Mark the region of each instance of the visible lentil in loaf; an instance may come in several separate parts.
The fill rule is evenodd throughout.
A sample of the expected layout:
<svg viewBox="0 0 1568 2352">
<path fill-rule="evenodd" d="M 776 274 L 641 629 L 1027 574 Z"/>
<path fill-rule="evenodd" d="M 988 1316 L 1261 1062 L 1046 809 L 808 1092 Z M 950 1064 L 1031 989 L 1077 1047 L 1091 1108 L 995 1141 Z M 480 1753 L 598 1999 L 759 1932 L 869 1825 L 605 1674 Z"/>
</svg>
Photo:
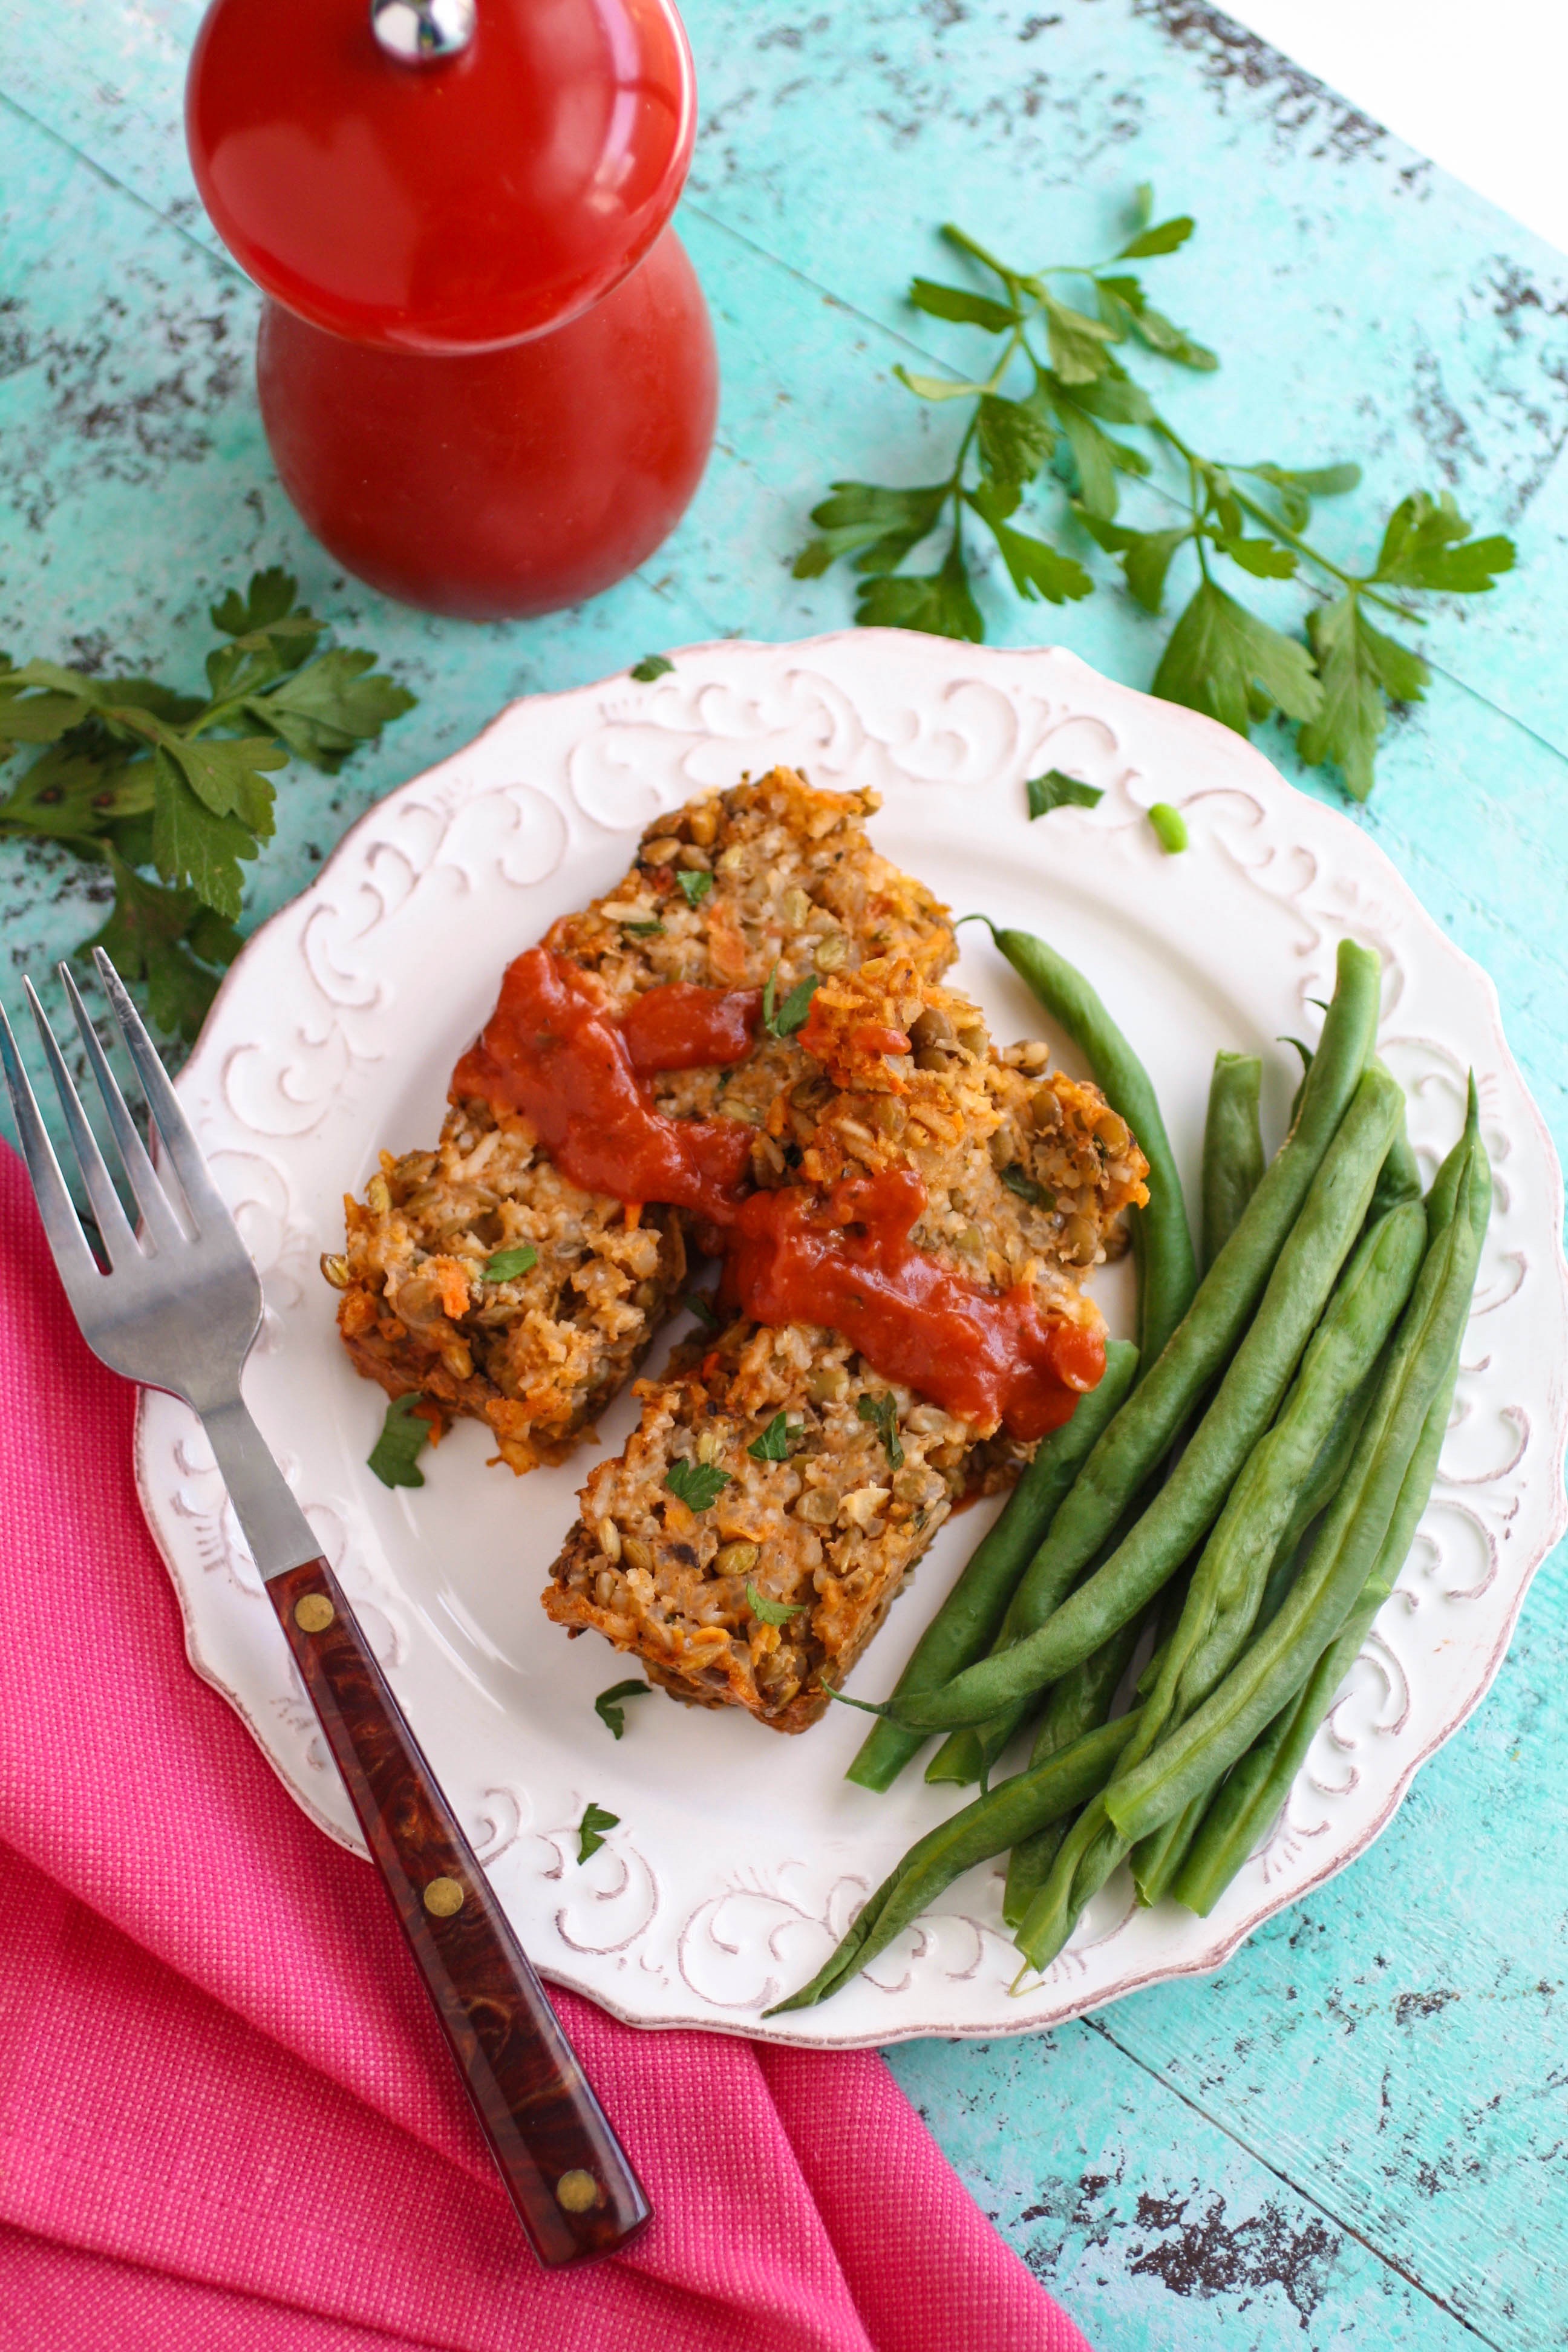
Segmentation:
<svg viewBox="0 0 1568 2352">
<path fill-rule="evenodd" d="M 345 1201 L 346 1249 L 322 1260 L 327 1279 L 341 1291 L 339 1327 L 356 1368 L 395 1397 L 417 1390 L 446 1421 L 461 1413 L 489 1423 L 501 1456 L 516 1472 L 565 1457 L 635 1368 L 685 1281 L 686 1237 L 680 1213 L 653 1205 L 638 1210 L 570 1185 L 538 1149 L 527 1120 L 480 1099 L 453 1101 L 435 1149 L 383 1155 L 362 1202 Z M 927 974 L 945 970 L 955 951 L 946 913 L 925 887 L 879 857 L 864 833 L 877 794 L 821 793 L 783 768 L 660 818 L 647 829 L 636 863 L 616 888 L 552 927 L 544 943 L 597 979 L 612 1009 L 670 979 L 722 988 L 760 987 L 775 969 L 780 997 L 804 977 L 852 971 L 869 957 L 899 951 Z M 760 1129 L 752 1162 L 761 1177 L 772 1165 L 760 1131 L 771 1101 L 803 1066 L 797 1045 L 760 1033 L 752 1054 L 735 1068 L 663 1072 L 650 1081 L 655 1106 L 670 1116 L 732 1117 Z M 484 1268 L 497 1252 L 527 1247 L 537 1253 L 534 1265 L 505 1282 L 488 1281 Z M 711 875 L 708 892 L 689 904 L 680 874 Z"/>
<path fill-rule="evenodd" d="M 620 1458 L 596 1466 L 542 1599 L 548 1615 L 575 1630 L 591 1627 L 645 1661 L 651 1678 L 672 1695 L 700 1706 L 742 1705 L 773 1728 L 795 1733 L 817 1719 L 879 1625 L 892 1599 L 959 1497 L 1010 1481 L 1028 1451 L 877 1376 L 840 1334 L 800 1323 L 772 1329 L 742 1318 L 710 1344 L 683 1349 L 663 1381 L 638 1383 L 642 1420 Z M 1047 1073 L 1047 1048 L 1029 1042 L 996 1054 L 976 1008 L 895 954 L 820 987 L 800 1040 L 811 1060 L 771 1102 L 763 1136 L 773 1149 L 763 1181 L 822 1185 L 900 1162 L 919 1170 L 929 1199 L 912 1236 L 918 1246 L 998 1292 L 1028 1283 L 1041 1308 L 1087 1324 L 1100 1319 L 1077 1276 L 1125 1243 L 1121 1211 L 1146 1199 L 1147 1163 L 1129 1130 L 1094 1087 Z M 677 1461 L 710 1462 L 728 1477 L 709 1508 L 694 1513 L 664 1482 Z M 789 1433 L 786 1461 L 758 1460 L 750 1451 L 781 1412 Z M 797 1612 L 784 1625 L 769 1624 L 752 1609 L 747 1588 Z M 909 1053 L 879 1052 L 891 1030 L 909 1041 Z"/>
</svg>

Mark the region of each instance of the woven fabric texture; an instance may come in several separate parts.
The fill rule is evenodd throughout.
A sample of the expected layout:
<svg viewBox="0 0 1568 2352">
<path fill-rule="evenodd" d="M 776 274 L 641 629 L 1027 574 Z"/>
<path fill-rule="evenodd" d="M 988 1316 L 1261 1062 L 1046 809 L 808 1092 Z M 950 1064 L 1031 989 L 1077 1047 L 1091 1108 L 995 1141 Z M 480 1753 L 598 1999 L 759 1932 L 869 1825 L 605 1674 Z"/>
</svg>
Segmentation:
<svg viewBox="0 0 1568 2352">
<path fill-rule="evenodd" d="M 636 2032 L 569 1993 L 556 1995 L 564 2021 L 654 2200 L 656 2220 L 624 2256 L 563 2277 L 539 2272 L 496 2179 L 378 1879 L 308 1823 L 225 1703 L 190 1671 L 174 1592 L 139 1512 L 131 1470 L 132 1391 L 89 1356 L 55 1279 L 18 1161 L 0 1151 L 0 2352 L 365 2352 L 389 2342 L 459 2352 L 1089 2352 L 1083 2337 L 989 2226 L 874 2053 L 810 2053 L 689 2032 Z"/>
</svg>

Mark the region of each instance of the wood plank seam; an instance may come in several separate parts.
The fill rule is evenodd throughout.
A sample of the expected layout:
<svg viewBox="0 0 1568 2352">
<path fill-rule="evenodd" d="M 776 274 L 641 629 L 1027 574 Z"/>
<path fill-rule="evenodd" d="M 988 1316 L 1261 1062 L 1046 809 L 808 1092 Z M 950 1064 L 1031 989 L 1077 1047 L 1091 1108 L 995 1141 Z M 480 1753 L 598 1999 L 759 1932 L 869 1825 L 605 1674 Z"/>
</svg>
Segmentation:
<svg viewBox="0 0 1568 2352">
<path fill-rule="evenodd" d="M 1356 2226 L 1263 2151 L 1259 2146 L 1121 2041 L 1100 2018 L 1089 2014 L 1081 2021 L 1120 2053 L 1248 2155 L 1279 2182 L 1363 2248 L 1375 2260 L 1494 2352 L 1507 2352 L 1507 2348 L 1487 2334 Z"/>
</svg>

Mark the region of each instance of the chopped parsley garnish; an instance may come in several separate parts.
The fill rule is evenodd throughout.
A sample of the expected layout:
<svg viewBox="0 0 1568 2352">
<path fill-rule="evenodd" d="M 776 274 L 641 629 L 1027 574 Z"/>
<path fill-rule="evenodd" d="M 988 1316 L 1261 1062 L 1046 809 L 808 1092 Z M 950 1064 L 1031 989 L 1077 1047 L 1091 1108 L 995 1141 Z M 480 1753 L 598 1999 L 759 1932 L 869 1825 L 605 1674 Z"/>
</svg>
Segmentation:
<svg viewBox="0 0 1568 2352">
<path fill-rule="evenodd" d="M 781 1462 L 788 1459 L 790 1430 L 785 1412 L 782 1409 L 773 1417 L 766 1428 L 745 1450 L 752 1458 L 766 1462 Z"/>
<path fill-rule="evenodd" d="M 387 1405 L 383 1429 L 367 1460 L 372 1472 L 389 1488 L 399 1486 L 420 1487 L 425 1484 L 423 1474 L 416 1466 L 416 1458 L 431 1437 L 431 1422 L 415 1410 L 425 1401 L 420 1391 L 406 1392 Z"/>
<path fill-rule="evenodd" d="M 858 1398 L 857 1412 L 862 1421 L 875 1425 L 880 1437 L 890 1466 L 895 1469 L 901 1467 L 905 1458 L 898 1431 L 896 1401 L 890 1392 L 885 1391 L 879 1394 L 863 1393 Z"/>
<path fill-rule="evenodd" d="M 724 1486 L 731 1482 L 731 1474 L 712 1464 L 679 1460 L 671 1463 L 663 1481 L 664 1486 L 693 1512 L 700 1512 L 710 1507 Z"/>
<path fill-rule="evenodd" d="M 656 919 L 637 921 L 626 921 L 620 927 L 628 934 L 639 937 L 664 936 L 665 926 Z"/>
<path fill-rule="evenodd" d="M 627 1679 L 597 1695 L 594 1702 L 595 1710 L 617 1741 L 623 1737 L 625 1726 L 624 1703 L 637 1696 L 650 1695 L 650 1685 L 636 1679 Z M 607 1818 L 604 1825 L 610 1825 Z"/>
<path fill-rule="evenodd" d="M 805 1022 L 813 997 L 822 982 L 818 974 L 808 975 L 789 991 L 781 1004 L 775 1004 L 777 965 L 770 972 L 764 986 L 762 1016 L 763 1027 L 776 1038 L 784 1039 L 795 1034 Z"/>
<path fill-rule="evenodd" d="M 667 657 L 658 654 L 652 654 L 645 656 L 630 669 L 629 676 L 637 682 L 652 682 L 660 677 L 672 672 L 675 665 Z"/>
<path fill-rule="evenodd" d="M 531 1245 L 523 1245 L 494 1253 L 488 1260 L 484 1270 L 486 1281 L 497 1283 L 510 1281 L 531 1270 L 538 1263 L 537 1250 Z"/>
<path fill-rule="evenodd" d="M 1028 779 L 1026 784 L 1028 815 L 1031 820 L 1037 819 L 1058 808 L 1067 805 L 1092 807 L 1104 798 L 1103 791 L 1051 768 L 1041 776 Z"/>
<path fill-rule="evenodd" d="M 762 1622 L 776 1626 L 787 1623 L 795 1615 L 802 1612 L 807 1604 L 784 1604 L 759 1593 L 752 1581 L 748 1580 L 745 1588 L 747 1606 L 752 1616 Z"/>
<path fill-rule="evenodd" d="M 678 871 L 676 878 L 689 906 L 695 908 L 712 888 L 712 876 L 709 871 L 684 869 Z"/>
<path fill-rule="evenodd" d="M 700 1290 L 689 1293 L 682 1302 L 709 1330 L 717 1330 L 720 1327 L 720 1320 L 711 1303 L 712 1294 Z"/>
<path fill-rule="evenodd" d="M 605 1843 L 603 1832 L 618 1825 L 619 1818 L 591 1801 L 587 1805 L 578 1827 L 579 1843 L 578 1861 L 584 1864 Z"/>
<path fill-rule="evenodd" d="M 1048 1210 L 1056 1206 L 1055 1195 L 1032 1177 L 1016 1162 L 1001 1171 L 1001 1181 L 1009 1190 L 1032 1205 Z"/>
</svg>

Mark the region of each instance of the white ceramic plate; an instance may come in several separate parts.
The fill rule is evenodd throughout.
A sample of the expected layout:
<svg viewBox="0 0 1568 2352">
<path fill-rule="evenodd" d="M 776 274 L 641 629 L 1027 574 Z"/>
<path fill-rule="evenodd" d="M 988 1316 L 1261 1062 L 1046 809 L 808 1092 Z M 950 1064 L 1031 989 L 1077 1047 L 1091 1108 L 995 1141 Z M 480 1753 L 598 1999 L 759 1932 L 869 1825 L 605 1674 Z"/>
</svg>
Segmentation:
<svg viewBox="0 0 1568 2352">
<path fill-rule="evenodd" d="M 1211 722 L 1106 681 L 1068 653 L 994 651 L 898 633 L 858 632 L 780 647 L 726 643 L 685 650 L 656 685 L 615 680 L 515 705 L 468 749 L 384 800 L 349 835 L 314 884 L 253 939 L 220 992 L 180 1091 L 264 1276 L 268 1313 L 245 1389 L 527 1948 L 544 1973 L 643 2025 L 699 2025 L 828 2046 L 1033 2030 L 1167 1976 L 1215 1967 L 1256 1925 L 1358 1854 L 1389 1819 L 1418 1766 L 1478 1703 L 1500 1661 L 1530 1576 L 1563 1529 L 1568 1312 L 1560 1175 L 1546 1129 L 1506 1048 L 1491 984 L 1446 938 L 1362 831 L 1288 785 L 1257 751 Z M 973 1871 L 831 2003 L 763 2026 L 763 2009 L 811 1974 L 903 1847 L 952 1808 L 914 1771 L 881 1798 L 842 1779 L 866 1722 L 839 1709 L 805 1736 L 784 1739 L 742 1714 L 637 1704 L 616 1745 L 591 1704 L 626 1664 L 595 1635 L 569 1643 L 538 1601 L 588 1464 L 518 1479 L 486 1464 L 487 1433 L 465 1423 L 426 1462 L 423 1489 L 386 1491 L 364 1467 L 384 1403 L 344 1359 L 317 1255 L 341 1244 L 341 1194 L 362 1188 L 377 1153 L 434 1139 L 450 1067 L 486 1014 L 506 960 L 622 873 L 636 833 L 653 814 L 779 761 L 885 794 L 874 838 L 954 904 L 1044 931 L 1089 974 L 1153 1072 L 1184 1174 L 1194 1183 L 1209 1069 L 1220 1045 L 1264 1054 L 1268 1127 L 1281 1132 L 1295 1071 L 1282 1032 L 1312 1036 L 1342 933 L 1378 948 L 1386 967 L 1382 1050 L 1410 1094 L 1413 1139 L 1428 1172 L 1459 1129 L 1466 1069 L 1476 1068 L 1498 1194 L 1443 1471 L 1414 1551 L 1271 1838 L 1206 1921 L 1168 1906 L 1135 1912 L 1124 1872 L 1110 1883 L 1038 1989 L 1016 2000 L 996 1865 Z M 140 1487 L 183 1602 L 192 1664 L 233 1703 L 311 1819 L 356 1849 L 358 1834 L 193 1416 L 171 1399 L 144 1395 L 137 1434 Z M 978 1511 L 949 1523 L 852 1682 L 858 1694 L 882 1695 L 984 1525 Z M 1005 1040 L 1045 1024 L 977 927 L 957 971 Z M 1056 765 L 1103 787 L 1100 804 L 1026 822 L 1023 780 Z M 601 1853 L 579 1866 L 573 1829 L 590 1799 L 621 1817 Z M 1159 799 L 1184 809 L 1192 848 L 1165 856 L 1142 811 Z M 1125 1328 L 1131 1300 L 1120 1268 L 1101 1294 L 1113 1327 Z M 617 1446 L 633 1418 L 624 1399 L 602 1425 Z"/>
</svg>

